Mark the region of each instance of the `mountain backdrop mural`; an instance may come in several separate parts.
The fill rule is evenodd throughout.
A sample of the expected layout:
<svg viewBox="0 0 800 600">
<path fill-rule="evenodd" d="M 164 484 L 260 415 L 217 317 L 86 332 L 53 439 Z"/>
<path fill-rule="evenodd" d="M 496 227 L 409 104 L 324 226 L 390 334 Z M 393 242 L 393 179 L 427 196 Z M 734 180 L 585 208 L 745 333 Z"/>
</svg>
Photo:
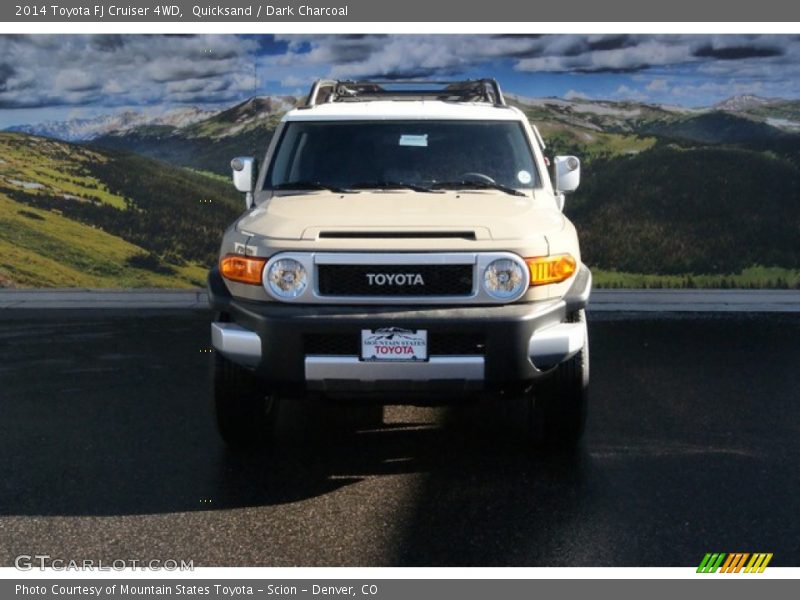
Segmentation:
<svg viewBox="0 0 800 600">
<path fill-rule="evenodd" d="M 538 125 L 548 145 L 547 155 L 570 153 L 583 157 L 583 186 L 567 200 L 566 211 L 579 228 L 584 256 L 601 286 L 800 287 L 800 72 L 800 40 L 781 36 L 479 36 L 192 36 L 136 36 L 0 36 L 0 287 L 201 287 L 223 230 L 243 208 L 242 199 L 229 183 L 229 160 L 236 155 L 262 155 L 282 114 L 303 100 L 308 85 L 316 77 L 396 79 L 498 77 L 510 101 Z"/>
</svg>

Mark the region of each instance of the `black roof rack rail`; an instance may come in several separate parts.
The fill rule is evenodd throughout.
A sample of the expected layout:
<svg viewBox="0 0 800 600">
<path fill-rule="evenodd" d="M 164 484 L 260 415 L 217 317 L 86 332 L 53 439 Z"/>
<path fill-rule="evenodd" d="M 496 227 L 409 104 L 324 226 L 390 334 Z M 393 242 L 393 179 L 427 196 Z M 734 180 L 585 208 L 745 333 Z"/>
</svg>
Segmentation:
<svg viewBox="0 0 800 600">
<path fill-rule="evenodd" d="M 320 104 L 335 102 L 349 102 L 380 99 L 385 100 L 409 100 L 432 99 L 454 102 L 484 102 L 500 107 L 506 107 L 506 102 L 499 85 L 495 79 L 486 78 L 473 80 L 451 81 L 426 80 L 368 81 L 336 80 L 318 80 L 314 82 L 305 103 L 301 108 L 312 108 Z"/>
</svg>

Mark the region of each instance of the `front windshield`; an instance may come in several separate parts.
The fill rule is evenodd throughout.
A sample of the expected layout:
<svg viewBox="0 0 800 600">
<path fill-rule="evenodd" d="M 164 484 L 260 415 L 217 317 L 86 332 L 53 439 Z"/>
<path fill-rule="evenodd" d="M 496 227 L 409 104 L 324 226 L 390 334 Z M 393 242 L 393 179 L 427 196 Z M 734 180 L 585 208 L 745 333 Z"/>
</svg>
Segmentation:
<svg viewBox="0 0 800 600">
<path fill-rule="evenodd" d="M 521 123 L 513 121 L 441 121 L 420 120 L 408 121 L 287 122 L 264 182 L 265 188 L 302 189 L 343 188 L 358 189 L 409 186 L 448 188 L 496 185 L 512 189 L 529 189 L 538 185 L 538 177 L 531 149 Z"/>
</svg>

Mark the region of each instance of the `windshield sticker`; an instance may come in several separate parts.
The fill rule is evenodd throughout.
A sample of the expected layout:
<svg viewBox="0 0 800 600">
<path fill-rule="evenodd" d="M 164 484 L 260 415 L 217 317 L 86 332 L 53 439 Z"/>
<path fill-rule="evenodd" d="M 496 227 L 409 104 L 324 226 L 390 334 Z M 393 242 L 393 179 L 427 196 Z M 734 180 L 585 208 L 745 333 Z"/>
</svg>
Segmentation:
<svg viewBox="0 0 800 600">
<path fill-rule="evenodd" d="M 532 180 L 531 174 L 527 170 L 522 170 L 518 172 L 517 177 L 518 181 L 523 184 L 530 184 Z"/>
<path fill-rule="evenodd" d="M 426 134 L 420 135 L 402 134 L 399 140 L 399 146 L 428 147 L 428 135 Z"/>
</svg>

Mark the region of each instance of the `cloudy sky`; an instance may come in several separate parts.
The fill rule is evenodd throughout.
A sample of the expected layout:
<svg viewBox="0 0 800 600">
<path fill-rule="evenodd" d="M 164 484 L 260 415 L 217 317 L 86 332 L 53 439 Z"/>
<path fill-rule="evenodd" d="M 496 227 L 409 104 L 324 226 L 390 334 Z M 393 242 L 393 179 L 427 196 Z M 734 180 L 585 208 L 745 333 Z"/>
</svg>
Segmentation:
<svg viewBox="0 0 800 600">
<path fill-rule="evenodd" d="M 22 36 L 0 35 L 0 128 L 17 124 L 91 116 L 131 109 L 157 114 L 175 106 L 193 105 L 208 108 L 223 107 L 257 94 L 305 93 L 311 81 L 318 77 L 357 78 L 461 78 L 491 76 L 498 78 L 505 90 L 527 96 L 583 97 L 614 100 L 631 100 L 702 107 L 740 93 L 771 97 L 800 98 L 800 36 L 754 35 L 546 35 L 474 35 L 382 36 L 312 35 L 264 36 L 206 35 L 191 36 L 89 35 Z"/>
</svg>

